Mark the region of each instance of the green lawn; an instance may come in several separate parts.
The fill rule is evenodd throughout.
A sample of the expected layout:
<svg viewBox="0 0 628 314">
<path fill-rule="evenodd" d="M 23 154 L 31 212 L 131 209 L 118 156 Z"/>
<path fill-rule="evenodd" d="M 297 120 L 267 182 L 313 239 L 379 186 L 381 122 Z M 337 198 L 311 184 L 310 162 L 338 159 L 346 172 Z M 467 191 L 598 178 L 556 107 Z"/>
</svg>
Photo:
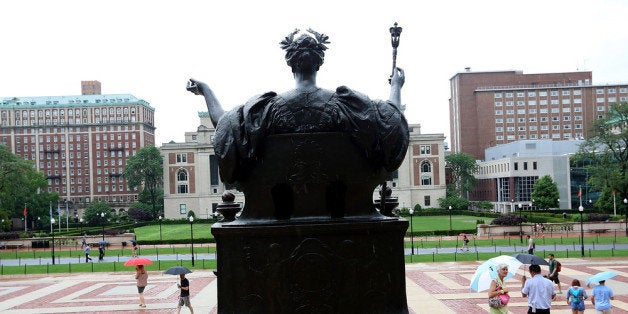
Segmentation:
<svg viewBox="0 0 628 314">
<path fill-rule="evenodd" d="M 449 216 L 413 216 L 412 221 L 412 227 L 414 232 L 441 230 L 450 230 L 450 223 Z M 487 224 L 491 222 L 492 218 L 485 217 L 465 216 L 461 216 L 451 215 L 451 228 L 453 231 L 475 229 L 477 220 L 484 220 Z M 404 217 L 409 221 L 410 221 L 410 217 Z M 407 231 L 411 231 L 409 227 Z"/>
<path fill-rule="evenodd" d="M 185 224 L 161 224 L 161 238 L 164 240 L 183 240 L 190 239 L 191 235 L 190 223 Z M 136 238 L 140 244 L 144 240 L 151 240 L 153 241 L 160 240 L 160 224 L 154 224 L 135 228 Z M 193 235 L 195 239 L 213 239 L 211 232 L 211 223 L 194 223 L 192 226 Z"/>
</svg>

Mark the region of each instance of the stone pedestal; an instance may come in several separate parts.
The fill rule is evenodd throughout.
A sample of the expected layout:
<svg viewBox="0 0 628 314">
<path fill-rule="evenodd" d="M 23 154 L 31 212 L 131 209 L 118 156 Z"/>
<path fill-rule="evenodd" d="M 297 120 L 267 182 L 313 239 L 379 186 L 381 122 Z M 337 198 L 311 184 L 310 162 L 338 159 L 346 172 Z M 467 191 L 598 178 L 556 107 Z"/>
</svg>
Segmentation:
<svg viewBox="0 0 628 314">
<path fill-rule="evenodd" d="M 279 221 L 242 224 L 216 223 L 211 228 L 217 242 L 218 283 L 218 313 L 408 313 L 405 288 L 405 272 L 403 238 L 408 226 L 407 220 L 381 216 L 361 219 L 322 219 L 297 223 Z"/>
</svg>

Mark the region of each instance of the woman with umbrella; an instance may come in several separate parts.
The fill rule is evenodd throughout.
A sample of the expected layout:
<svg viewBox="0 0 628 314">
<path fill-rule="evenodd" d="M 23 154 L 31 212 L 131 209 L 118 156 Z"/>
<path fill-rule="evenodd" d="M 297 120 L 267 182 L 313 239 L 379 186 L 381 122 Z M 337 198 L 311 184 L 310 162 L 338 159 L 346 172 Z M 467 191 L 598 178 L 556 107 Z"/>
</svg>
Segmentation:
<svg viewBox="0 0 628 314">
<path fill-rule="evenodd" d="M 507 295 L 509 291 L 504 288 L 504 280 L 508 273 L 508 265 L 505 263 L 499 263 L 497 269 L 497 277 L 491 281 L 490 287 L 488 291 L 488 295 L 489 299 L 491 298 L 500 297 L 502 295 Z M 508 305 L 504 305 L 500 307 L 490 307 L 490 313 L 497 314 L 508 314 Z"/>
<path fill-rule="evenodd" d="M 137 265 L 136 268 L 136 273 L 135 278 L 137 282 L 137 285 L 140 303 L 139 306 L 142 307 L 146 307 L 145 301 L 143 293 L 146 286 L 147 286 L 148 274 L 144 268 L 144 265 Z"/>
</svg>

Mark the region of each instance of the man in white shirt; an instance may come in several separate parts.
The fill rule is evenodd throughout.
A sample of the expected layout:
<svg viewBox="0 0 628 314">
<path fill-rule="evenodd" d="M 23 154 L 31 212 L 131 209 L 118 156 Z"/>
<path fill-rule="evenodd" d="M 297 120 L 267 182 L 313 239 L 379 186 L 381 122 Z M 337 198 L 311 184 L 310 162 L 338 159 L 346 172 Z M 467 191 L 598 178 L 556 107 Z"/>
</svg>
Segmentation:
<svg viewBox="0 0 628 314">
<path fill-rule="evenodd" d="M 522 279 L 522 297 L 528 297 L 528 313 L 545 314 L 550 314 L 551 303 L 556 295 L 553 283 L 549 280 L 541 275 L 541 269 L 539 265 L 530 265 L 529 270 L 531 277 L 528 281 L 525 275 Z"/>
<path fill-rule="evenodd" d="M 527 235 L 528 243 L 528 254 L 534 254 L 535 245 L 533 240 L 530 235 Z"/>
</svg>

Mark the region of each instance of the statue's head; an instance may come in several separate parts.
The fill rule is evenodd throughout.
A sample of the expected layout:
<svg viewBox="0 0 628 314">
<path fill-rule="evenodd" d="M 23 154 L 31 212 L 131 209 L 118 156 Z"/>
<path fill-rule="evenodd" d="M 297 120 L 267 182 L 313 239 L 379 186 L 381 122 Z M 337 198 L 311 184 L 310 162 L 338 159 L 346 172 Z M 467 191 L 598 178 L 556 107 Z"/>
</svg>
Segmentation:
<svg viewBox="0 0 628 314">
<path fill-rule="evenodd" d="M 315 36 L 313 37 L 308 34 L 302 34 L 296 39 L 293 37 L 300 31 L 297 29 L 289 35 L 281 42 L 281 46 L 286 52 L 285 58 L 287 63 L 292 69 L 292 73 L 317 71 L 324 62 L 324 52 L 327 48 L 325 44 L 330 43 L 327 41 L 328 36 L 309 29 L 308 32 Z"/>
</svg>

